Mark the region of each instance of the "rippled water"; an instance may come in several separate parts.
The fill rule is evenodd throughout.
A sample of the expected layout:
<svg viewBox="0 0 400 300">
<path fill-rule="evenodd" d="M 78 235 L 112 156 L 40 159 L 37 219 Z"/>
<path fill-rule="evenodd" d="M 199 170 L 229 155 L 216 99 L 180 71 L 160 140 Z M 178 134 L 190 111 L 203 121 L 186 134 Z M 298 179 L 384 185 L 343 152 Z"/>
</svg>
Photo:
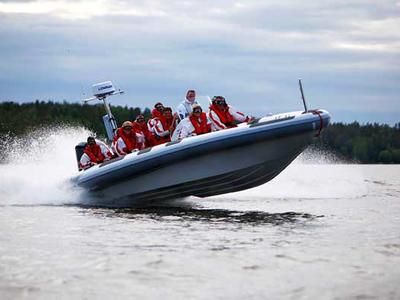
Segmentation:
<svg viewBox="0 0 400 300">
<path fill-rule="evenodd" d="M 59 186 L 57 181 L 69 176 L 70 162 L 56 166 L 55 171 L 44 162 L 0 165 L 0 299 L 107 299 L 111 298 L 150 299 L 400 299 L 400 166 L 388 166 L 321 164 L 314 159 L 310 165 L 303 156 L 270 183 L 248 191 L 203 199 L 192 198 L 156 203 L 151 206 L 131 209 L 107 209 L 82 206 L 76 194 L 69 191 L 67 186 Z"/>
<path fill-rule="evenodd" d="M 296 162 L 271 183 L 249 191 L 204 199 L 196 198 L 160 203 L 156 206 L 132 209 L 107 209 L 81 207 L 76 205 L 7 203 L 0 206 L 0 293 L 3 299 L 28 298 L 87 298 L 184 299 L 336 299 L 399 299 L 400 295 L 400 168 L 396 166 L 324 165 L 306 165 Z"/>
</svg>

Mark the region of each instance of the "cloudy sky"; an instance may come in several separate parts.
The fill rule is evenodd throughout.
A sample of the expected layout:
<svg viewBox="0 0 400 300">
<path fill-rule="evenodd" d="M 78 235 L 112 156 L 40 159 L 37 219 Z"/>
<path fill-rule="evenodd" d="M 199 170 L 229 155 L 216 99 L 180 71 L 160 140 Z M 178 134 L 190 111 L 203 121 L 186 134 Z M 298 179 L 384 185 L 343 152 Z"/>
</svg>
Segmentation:
<svg viewBox="0 0 400 300">
<path fill-rule="evenodd" d="M 112 98 L 112 104 L 146 107 L 160 100 L 175 107 L 189 88 L 193 88 L 203 95 L 225 95 L 228 101 L 244 111 L 257 115 L 302 109 L 297 80 L 302 78 L 309 107 L 327 109 L 332 113 L 334 121 L 382 122 L 393 124 L 400 121 L 400 0 L 237 0 L 167 1 L 125 0 L 69 0 L 0 0 L 0 100 L 27 102 L 37 99 L 75 102 L 90 94 L 91 84 L 111 79 L 116 86 L 124 90 L 127 94 Z"/>
</svg>

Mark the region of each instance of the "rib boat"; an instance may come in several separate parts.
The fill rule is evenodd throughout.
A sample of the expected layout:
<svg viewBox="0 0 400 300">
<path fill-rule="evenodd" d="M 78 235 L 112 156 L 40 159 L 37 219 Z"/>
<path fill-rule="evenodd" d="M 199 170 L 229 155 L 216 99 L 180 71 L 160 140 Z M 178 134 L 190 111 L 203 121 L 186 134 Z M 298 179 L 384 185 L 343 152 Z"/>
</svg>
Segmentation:
<svg viewBox="0 0 400 300">
<path fill-rule="evenodd" d="M 125 156 L 108 161 L 80 172 L 72 179 L 75 184 L 87 190 L 97 198 L 102 198 L 102 205 L 117 207 L 127 207 L 141 201 L 148 201 L 164 199 L 180 198 L 190 196 L 205 197 L 239 191 L 262 185 L 275 177 L 281 172 L 318 137 L 330 121 L 330 114 L 325 110 L 308 110 L 305 104 L 305 110 L 271 115 L 257 119 L 248 124 L 244 123 L 237 127 L 183 139 L 175 142 L 171 142 L 131 153 Z"/>
</svg>

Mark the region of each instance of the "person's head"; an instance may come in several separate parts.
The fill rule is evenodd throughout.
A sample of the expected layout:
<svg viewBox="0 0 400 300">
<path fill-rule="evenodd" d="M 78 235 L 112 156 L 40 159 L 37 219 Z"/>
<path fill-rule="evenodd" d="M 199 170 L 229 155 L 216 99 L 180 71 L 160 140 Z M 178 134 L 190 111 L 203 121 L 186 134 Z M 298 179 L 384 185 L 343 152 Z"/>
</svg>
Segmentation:
<svg viewBox="0 0 400 300">
<path fill-rule="evenodd" d="M 172 111 L 171 107 L 164 107 L 163 112 L 163 116 L 166 118 L 172 118 Z"/>
<path fill-rule="evenodd" d="M 95 138 L 93 136 L 89 136 L 87 139 L 87 144 L 90 146 L 92 146 L 96 144 Z"/>
<path fill-rule="evenodd" d="M 222 96 L 214 96 L 212 99 L 212 103 L 218 107 L 218 108 L 222 108 L 221 109 L 226 107 L 227 106 L 225 98 Z"/>
<path fill-rule="evenodd" d="M 197 117 L 199 117 L 201 115 L 202 111 L 202 109 L 200 105 L 196 104 L 192 105 L 192 114 Z"/>
<path fill-rule="evenodd" d="M 186 99 L 191 102 L 194 102 L 196 97 L 196 93 L 195 90 L 188 90 L 186 95 Z"/>
<path fill-rule="evenodd" d="M 155 109 L 160 112 L 163 112 L 164 107 L 162 103 L 161 102 L 157 102 L 154 106 Z"/>
<path fill-rule="evenodd" d="M 136 117 L 135 121 L 140 124 L 141 124 L 145 123 L 145 119 L 143 115 L 141 114 L 140 114 Z"/>
<path fill-rule="evenodd" d="M 125 121 L 122 125 L 123 132 L 127 134 L 131 132 L 133 127 L 132 123 L 129 121 Z"/>
</svg>

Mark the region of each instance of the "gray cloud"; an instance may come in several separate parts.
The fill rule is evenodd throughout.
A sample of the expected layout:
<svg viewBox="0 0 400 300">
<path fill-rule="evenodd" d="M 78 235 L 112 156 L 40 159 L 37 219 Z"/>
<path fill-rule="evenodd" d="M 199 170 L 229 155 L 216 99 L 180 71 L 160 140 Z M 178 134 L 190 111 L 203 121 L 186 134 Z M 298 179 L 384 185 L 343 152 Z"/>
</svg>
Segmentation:
<svg viewBox="0 0 400 300">
<path fill-rule="evenodd" d="M 78 100 L 82 90 L 89 92 L 91 83 L 110 79 L 127 91 L 125 96 L 113 99 L 116 103 L 146 106 L 161 98 L 174 107 L 187 88 L 195 88 L 205 95 L 224 94 L 237 106 L 254 113 L 258 111 L 262 113 L 301 108 L 297 85 L 297 77 L 303 78 L 307 96 L 312 106 L 324 107 L 347 120 L 352 110 L 355 117 L 365 121 L 375 115 L 378 121 L 384 121 L 385 113 L 399 113 L 400 51 L 398 27 L 400 23 L 399 8 L 394 1 L 325 1 L 321 4 L 310 1 L 302 1 L 295 5 L 290 1 L 247 1 L 242 3 L 230 1 L 206 1 L 201 2 L 193 1 L 120 1 L 114 5 L 127 8 L 132 7 L 148 14 L 130 15 L 116 14 L 96 16 L 86 19 L 71 20 L 43 14 L 0 14 L 0 39 L 7 42 L 0 44 L 0 99 L 29 101 L 36 98 Z"/>
</svg>

